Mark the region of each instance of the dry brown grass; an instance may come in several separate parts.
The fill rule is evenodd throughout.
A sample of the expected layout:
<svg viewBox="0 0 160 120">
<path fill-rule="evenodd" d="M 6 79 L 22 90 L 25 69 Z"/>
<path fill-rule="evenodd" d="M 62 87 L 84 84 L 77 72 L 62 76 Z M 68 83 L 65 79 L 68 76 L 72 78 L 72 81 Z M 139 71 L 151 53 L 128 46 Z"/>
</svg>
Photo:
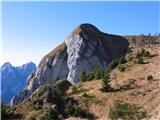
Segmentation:
<svg viewBox="0 0 160 120">
<path fill-rule="evenodd" d="M 43 62 L 44 64 L 44 62 L 46 59 L 47 58 L 54 57 L 58 52 L 62 51 L 66 48 L 66 44 L 64 43 L 61 44 L 55 48 L 53 50 L 43 57 L 39 64 L 40 66 Z"/>
<path fill-rule="evenodd" d="M 111 81 L 110 83 L 112 87 L 119 90 L 112 92 L 104 93 L 100 90 L 102 86 L 102 81 L 100 80 L 96 80 L 78 83 L 75 87 L 80 88 L 86 90 L 76 94 L 71 94 L 73 90 L 71 86 L 70 88 L 67 92 L 70 97 L 72 97 L 79 102 L 81 107 L 84 109 L 86 109 L 97 117 L 97 119 L 104 120 L 108 120 L 109 118 L 108 114 L 111 107 L 115 101 L 119 100 L 123 101 L 127 103 L 133 104 L 140 107 L 144 110 L 146 111 L 149 116 L 148 120 L 149 119 L 156 120 L 160 119 L 160 110 L 159 112 L 160 104 L 160 51 L 160 46 L 152 46 L 154 47 L 144 48 L 149 51 L 152 55 L 155 54 L 155 56 L 148 58 L 145 59 L 145 64 L 126 63 L 125 66 L 126 66 L 126 70 L 124 72 L 120 72 L 118 69 L 114 69 L 111 73 Z M 34 116 L 39 119 L 39 115 L 41 115 L 45 114 L 46 109 L 38 110 L 31 110 L 31 102 L 35 101 L 36 99 L 40 99 L 35 95 L 33 93 L 32 100 L 33 101 L 27 101 L 19 105 L 16 109 L 12 108 L 12 111 L 14 111 L 17 113 L 23 113 L 26 117 L 27 115 L 27 120 L 30 116 Z M 149 74 L 153 75 L 154 80 L 147 80 L 146 78 Z M 76 120 L 81 118 L 70 117 L 69 120 Z M 65 46 L 63 45 L 59 48 L 56 49 L 58 50 L 63 50 Z M 125 86 L 131 86 L 124 90 L 125 89 L 119 89 Z M 47 55 L 54 55 L 56 51 L 54 51 Z M 135 49 L 133 53 L 135 54 L 136 52 L 139 48 L 133 48 Z M 85 96 L 83 95 L 86 94 Z"/>
<path fill-rule="evenodd" d="M 87 99 L 89 101 L 87 102 L 83 100 L 86 99 L 83 95 L 83 93 L 81 93 L 77 95 L 72 95 L 76 100 L 80 101 L 82 108 L 88 109 L 91 113 L 94 113 L 97 118 L 97 119 L 101 119 L 104 120 L 109 119 L 108 115 L 110 107 L 113 105 L 114 101 L 119 100 L 142 107 L 148 114 L 149 115 L 149 119 L 153 119 L 156 120 L 160 119 L 160 111 L 157 109 L 160 108 L 160 61 L 160 55 L 158 52 L 160 51 L 160 47 L 153 46 L 155 47 L 151 48 L 145 48 L 152 54 L 156 54 L 158 55 L 147 59 L 144 59 L 148 62 L 145 64 L 129 64 L 127 69 L 125 72 L 121 72 L 117 69 L 114 69 L 111 73 L 111 75 L 115 75 L 117 76 L 113 78 L 111 82 L 112 87 L 117 88 L 121 88 L 122 86 L 131 84 L 130 81 L 134 79 L 133 87 L 129 88 L 126 90 L 121 90 L 113 92 L 104 93 L 100 91 L 100 90 L 102 86 L 102 82 L 99 80 L 95 80 L 77 84 L 76 86 L 78 87 L 82 87 L 84 89 L 88 89 L 88 91 L 84 93 L 90 96 L 92 96 L 92 100 L 91 98 Z M 148 81 L 146 78 L 147 74 L 148 75 L 151 74 L 155 77 L 153 81 Z M 68 92 L 69 92 L 73 91 L 72 90 L 71 88 Z M 118 87 L 117 85 L 118 82 Z"/>
<path fill-rule="evenodd" d="M 79 25 L 77 28 L 75 28 L 71 34 L 71 35 L 75 35 L 80 34 L 80 33 L 82 30 Z"/>
</svg>

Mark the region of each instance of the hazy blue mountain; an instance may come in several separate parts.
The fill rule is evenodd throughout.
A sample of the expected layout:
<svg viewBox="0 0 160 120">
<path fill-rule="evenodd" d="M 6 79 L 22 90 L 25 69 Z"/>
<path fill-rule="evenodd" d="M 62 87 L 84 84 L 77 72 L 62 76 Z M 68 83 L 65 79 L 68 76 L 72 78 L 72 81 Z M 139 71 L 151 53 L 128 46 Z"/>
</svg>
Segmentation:
<svg viewBox="0 0 160 120">
<path fill-rule="evenodd" d="M 13 96 L 19 93 L 24 87 L 26 85 L 28 76 L 36 69 L 36 65 L 32 62 L 27 63 L 22 65 L 22 66 L 15 67 L 13 66 L 8 62 L 4 63 L 1 67 L 1 97 L 3 102 L 5 103 L 9 103 Z"/>
</svg>

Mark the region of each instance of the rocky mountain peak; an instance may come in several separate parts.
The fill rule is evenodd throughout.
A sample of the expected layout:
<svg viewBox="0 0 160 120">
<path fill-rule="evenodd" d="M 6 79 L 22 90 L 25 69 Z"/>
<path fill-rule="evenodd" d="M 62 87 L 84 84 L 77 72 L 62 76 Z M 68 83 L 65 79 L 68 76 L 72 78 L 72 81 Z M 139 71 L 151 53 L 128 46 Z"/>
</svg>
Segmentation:
<svg viewBox="0 0 160 120">
<path fill-rule="evenodd" d="M 7 62 L 5 62 L 1 67 L 1 68 L 6 67 L 10 67 L 8 68 L 12 67 L 11 63 Z"/>
<path fill-rule="evenodd" d="M 75 28 L 71 34 L 72 35 L 79 34 L 80 35 L 82 33 L 94 33 L 99 31 L 94 25 L 87 23 L 83 23 L 85 24 L 82 24 Z"/>
<path fill-rule="evenodd" d="M 56 82 L 57 81 L 61 79 L 65 79 L 69 80 L 72 84 L 75 84 L 79 82 L 80 72 L 83 70 L 89 73 L 89 72 L 93 72 L 96 66 L 98 65 L 103 69 L 108 65 L 110 61 L 117 58 L 122 56 L 124 53 L 129 44 L 127 40 L 121 36 L 113 35 L 106 34 L 101 32 L 93 25 L 86 23 L 87 24 L 82 24 L 77 27 L 66 39 L 63 43 L 54 49 L 42 58 L 42 59 L 36 71 L 31 74 L 28 80 L 28 83 L 24 91 L 17 96 L 12 100 L 12 104 L 14 105 L 18 104 L 28 97 L 40 86 L 47 83 L 55 84 Z"/>
<path fill-rule="evenodd" d="M 95 37 L 95 34 L 100 34 L 100 32 L 94 25 L 87 23 L 83 23 L 85 24 L 82 24 L 75 28 L 70 35 L 70 36 L 79 35 L 83 37 L 83 35 L 94 35 Z"/>
<path fill-rule="evenodd" d="M 3 102 L 5 103 L 9 103 L 12 97 L 18 93 L 22 90 L 23 90 L 24 87 L 27 81 L 27 78 L 31 73 L 33 71 L 37 68 L 36 67 L 34 63 L 28 63 L 24 64 L 21 66 L 13 66 L 8 62 L 7 62 L 2 65 L 4 66 L 1 66 L 1 84 L 2 82 L 1 87 L 2 87 L 1 92 L 1 97 Z"/>
</svg>

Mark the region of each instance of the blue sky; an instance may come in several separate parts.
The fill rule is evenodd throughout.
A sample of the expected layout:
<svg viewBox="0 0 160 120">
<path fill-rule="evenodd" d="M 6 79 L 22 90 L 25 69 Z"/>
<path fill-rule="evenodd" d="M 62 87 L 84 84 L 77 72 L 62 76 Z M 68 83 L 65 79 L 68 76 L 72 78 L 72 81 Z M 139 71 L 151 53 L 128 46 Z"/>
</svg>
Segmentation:
<svg viewBox="0 0 160 120">
<path fill-rule="evenodd" d="M 149 33 L 154 34 L 159 31 L 160 26 L 159 23 L 159 2 L 129 2 L 124 2 L 2 2 L 2 25 L 3 59 L 0 64 L 1 64 L 7 61 L 11 62 L 14 65 L 20 65 L 27 62 L 32 61 L 38 64 L 42 57 L 48 52 L 64 41 L 65 39 L 75 27 L 82 23 L 89 23 L 93 24 L 98 27 L 102 31 L 108 33 L 123 35 L 136 34 L 147 34 Z"/>
</svg>

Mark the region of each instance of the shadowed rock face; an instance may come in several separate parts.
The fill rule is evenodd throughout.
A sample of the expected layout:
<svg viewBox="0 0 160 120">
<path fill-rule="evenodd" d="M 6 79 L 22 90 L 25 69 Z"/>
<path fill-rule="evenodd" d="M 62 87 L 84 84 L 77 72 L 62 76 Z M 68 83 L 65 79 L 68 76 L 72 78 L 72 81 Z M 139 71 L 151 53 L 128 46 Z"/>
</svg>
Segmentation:
<svg viewBox="0 0 160 120">
<path fill-rule="evenodd" d="M 12 105 L 16 105 L 23 101 L 23 100 L 29 96 L 41 85 L 48 83 L 54 84 L 57 80 L 64 79 L 68 78 L 67 79 L 73 84 L 75 84 L 79 82 L 80 71 L 83 70 L 90 72 L 94 71 L 95 68 L 97 64 L 99 64 L 101 68 L 102 69 L 103 69 L 107 66 L 110 61 L 119 57 L 123 55 L 125 51 L 129 44 L 127 40 L 124 38 L 120 36 L 107 34 L 101 32 L 94 26 L 90 24 L 82 24 L 76 28 L 66 39 L 65 42 L 60 45 L 42 58 L 36 72 L 31 74 L 28 81 L 28 84 L 25 89 L 25 94 L 20 94 L 12 99 Z"/>
</svg>

